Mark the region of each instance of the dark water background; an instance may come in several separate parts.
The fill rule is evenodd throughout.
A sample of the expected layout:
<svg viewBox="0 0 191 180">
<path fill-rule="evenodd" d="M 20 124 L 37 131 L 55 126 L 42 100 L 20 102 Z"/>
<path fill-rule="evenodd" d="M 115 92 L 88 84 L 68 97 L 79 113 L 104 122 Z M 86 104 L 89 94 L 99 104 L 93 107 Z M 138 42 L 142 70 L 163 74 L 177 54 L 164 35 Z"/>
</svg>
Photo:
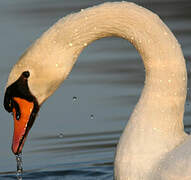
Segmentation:
<svg viewBox="0 0 191 180">
<path fill-rule="evenodd" d="M 144 82 L 144 70 L 140 57 L 134 48 L 127 41 L 117 38 L 106 38 L 95 42 L 86 48 L 80 56 L 70 76 L 54 95 L 42 106 L 40 113 L 31 131 L 24 148 L 23 152 L 24 170 L 24 179 L 55 179 L 74 180 L 72 179 L 84 180 L 88 179 L 112 180 L 113 176 L 113 162 L 116 145 L 124 126 L 125 126 L 132 110 L 138 99 Z M 10 69 L 27 47 L 49 27 L 59 19 L 69 13 L 78 11 L 87 7 L 107 1 L 105 0 L 68 0 L 64 1 L 56 0 L 0 0 L 0 7 L 0 102 L 3 103 L 4 89 Z M 133 0 L 137 3 L 156 12 L 170 28 L 174 33 L 182 46 L 183 51 L 187 62 L 188 75 L 190 78 L 191 64 L 191 0 Z M 12 117 L 4 111 L 3 107 L 1 104 L 0 113 L 0 179 L 15 179 L 15 175 L 16 165 L 15 158 L 11 151 L 11 145 L 13 126 Z M 186 110 L 184 118 L 187 132 L 191 123 L 191 115 L 190 92 L 188 88 L 188 95 L 187 102 L 185 106 Z M 191 79 L 189 78 L 189 87 L 191 87 Z"/>
</svg>

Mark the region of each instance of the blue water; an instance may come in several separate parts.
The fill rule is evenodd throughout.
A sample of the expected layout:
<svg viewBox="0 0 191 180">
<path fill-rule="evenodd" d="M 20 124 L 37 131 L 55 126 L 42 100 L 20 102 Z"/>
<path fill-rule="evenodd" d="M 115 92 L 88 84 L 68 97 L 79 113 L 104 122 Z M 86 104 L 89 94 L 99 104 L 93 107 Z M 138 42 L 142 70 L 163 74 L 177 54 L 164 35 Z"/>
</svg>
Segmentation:
<svg viewBox="0 0 191 180">
<path fill-rule="evenodd" d="M 95 42 L 89 46 L 83 51 L 69 77 L 53 96 L 44 103 L 26 142 L 23 151 L 23 164 L 24 172 L 23 179 L 57 179 L 71 180 L 75 179 L 84 180 L 88 179 L 113 180 L 113 162 L 116 145 L 123 129 L 139 97 L 144 81 L 144 71 L 142 63 L 139 56 L 134 47 L 125 40 L 117 38 L 106 38 Z M 54 0 L 33 0 L 29 1 L 23 0 L 1 0 L 0 5 L 0 60 L 1 64 L 0 69 L 0 99 L 3 103 L 4 89 L 10 69 L 16 62 L 29 45 L 57 20 L 68 14 L 105 1 L 101 0 L 94 1 L 90 0 L 77 1 L 77 0 L 64 1 Z M 188 79 L 189 88 L 184 119 L 186 127 L 186 131 L 191 132 L 191 106 L 190 102 L 191 98 L 191 28 L 191 0 L 137 0 L 136 2 L 156 12 L 170 28 L 176 36 L 180 43 L 187 61 Z M 16 164 L 15 157 L 11 151 L 11 145 L 13 126 L 13 121 L 11 116 L 1 106 L 0 111 L 0 179 L 15 179 Z M 76 97 L 75 102 L 72 97 Z"/>
</svg>

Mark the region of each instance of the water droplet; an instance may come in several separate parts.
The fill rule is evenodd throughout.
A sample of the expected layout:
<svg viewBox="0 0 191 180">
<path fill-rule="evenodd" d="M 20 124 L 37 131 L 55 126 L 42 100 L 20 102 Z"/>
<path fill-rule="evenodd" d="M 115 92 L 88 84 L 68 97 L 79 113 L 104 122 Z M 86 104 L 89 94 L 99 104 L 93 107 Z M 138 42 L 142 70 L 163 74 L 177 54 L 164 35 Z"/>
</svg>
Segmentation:
<svg viewBox="0 0 191 180">
<path fill-rule="evenodd" d="M 130 40 L 133 41 L 134 39 L 133 35 L 131 38 L 130 36 Z"/>
<path fill-rule="evenodd" d="M 169 78 L 168 82 L 171 83 L 171 80 Z"/>
<path fill-rule="evenodd" d="M 59 133 L 58 136 L 59 138 L 63 138 L 64 136 L 64 134 L 63 133 Z"/>
<path fill-rule="evenodd" d="M 54 65 L 57 67 L 58 67 L 58 64 Z"/>
<path fill-rule="evenodd" d="M 87 43 L 84 43 L 84 46 L 87 46 Z"/>
<path fill-rule="evenodd" d="M 69 45 L 71 47 L 74 45 L 70 42 Z"/>
<path fill-rule="evenodd" d="M 94 115 L 92 113 L 90 116 L 91 121 L 92 120 L 94 119 Z"/>
<path fill-rule="evenodd" d="M 16 174 L 17 180 L 22 180 L 23 169 L 22 166 L 22 156 L 23 155 L 20 154 L 16 155 L 16 157 L 17 169 Z"/>
<path fill-rule="evenodd" d="M 81 9 L 81 12 L 85 11 L 83 10 L 85 9 Z"/>
<path fill-rule="evenodd" d="M 76 102 L 77 101 L 77 97 L 75 95 L 73 98 L 73 102 Z"/>
</svg>

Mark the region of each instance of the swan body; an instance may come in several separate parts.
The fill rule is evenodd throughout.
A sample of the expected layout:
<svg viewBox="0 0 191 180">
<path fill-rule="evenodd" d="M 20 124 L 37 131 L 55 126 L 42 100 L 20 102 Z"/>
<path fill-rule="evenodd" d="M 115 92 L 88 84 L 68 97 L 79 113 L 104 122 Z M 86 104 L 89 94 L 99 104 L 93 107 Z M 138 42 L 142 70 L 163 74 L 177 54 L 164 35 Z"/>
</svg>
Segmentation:
<svg viewBox="0 0 191 180">
<path fill-rule="evenodd" d="M 115 36 L 129 40 L 135 47 L 142 57 L 145 69 L 145 84 L 138 102 L 121 136 L 116 152 L 114 167 L 115 180 L 152 180 L 191 179 L 191 140 L 189 136 L 184 133 L 183 121 L 184 105 L 186 96 L 187 76 L 185 62 L 183 54 L 179 44 L 174 36 L 168 28 L 160 19 L 157 15 L 148 10 L 133 3 L 125 2 L 115 2 L 113 3 L 107 3 L 83 10 L 81 12 L 75 13 L 61 19 L 40 37 L 26 52 L 12 69 L 7 82 L 7 88 L 13 84 L 20 77 L 22 73 L 26 71 L 30 72 L 30 77 L 28 79 L 28 87 L 31 93 L 36 99 L 40 105 L 55 91 L 68 75 L 82 50 L 93 41 L 104 37 Z"/>
</svg>

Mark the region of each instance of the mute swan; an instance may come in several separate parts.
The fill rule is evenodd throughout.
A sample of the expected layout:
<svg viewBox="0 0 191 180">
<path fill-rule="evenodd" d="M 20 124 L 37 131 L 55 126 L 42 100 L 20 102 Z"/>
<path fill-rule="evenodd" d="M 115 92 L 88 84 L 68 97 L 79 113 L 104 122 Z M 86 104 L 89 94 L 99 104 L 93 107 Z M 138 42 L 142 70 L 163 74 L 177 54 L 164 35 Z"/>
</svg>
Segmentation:
<svg viewBox="0 0 191 180">
<path fill-rule="evenodd" d="M 13 137 L 12 150 L 14 154 L 19 154 L 22 150 L 27 135 L 34 121 L 39 108 L 42 104 L 58 87 L 67 77 L 79 55 L 84 48 L 93 41 L 108 36 L 116 36 L 121 37 L 130 41 L 141 55 L 146 70 L 145 84 L 140 98 L 135 108 L 121 137 L 117 147 L 114 165 L 114 174 L 116 180 L 152 180 L 191 179 L 191 139 L 184 132 L 183 123 L 184 105 L 186 96 L 187 76 L 184 58 L 180 47 L 175 37 L 159 17 L 150 11 L 133 3 L 123 2 L 117 2 L 113 3 L 105 3 L 68 16 L 60 20 L 55 24 L 36 41 L 26 52 L 12 69 L 8 79 L 4 101 L 4 107 L 9 112 L 13 112 L 14 122 L 14 133 Z"/>
</svg>

